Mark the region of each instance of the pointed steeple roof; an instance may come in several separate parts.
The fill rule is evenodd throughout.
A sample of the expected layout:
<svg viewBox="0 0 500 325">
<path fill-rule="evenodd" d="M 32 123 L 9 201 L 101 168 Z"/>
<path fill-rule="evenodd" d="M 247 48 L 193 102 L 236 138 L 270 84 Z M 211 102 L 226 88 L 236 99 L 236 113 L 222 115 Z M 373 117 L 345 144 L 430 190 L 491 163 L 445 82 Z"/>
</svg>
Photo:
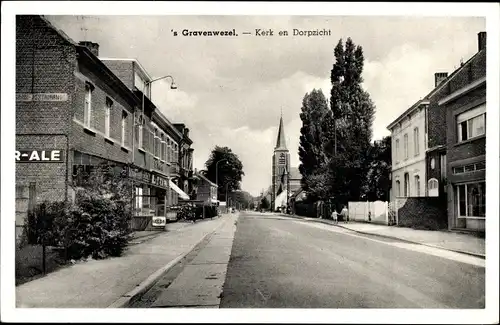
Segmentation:
<svg viewBox="0 0 500 325">
<path fill-rule="evenodd" d="M 279 128 L 278 132 L 276 145 L 275 149 L 287 149 L 286 144 L 284 131 L 282 115 L 281 113 L 280 119 Z"/>
</svg>

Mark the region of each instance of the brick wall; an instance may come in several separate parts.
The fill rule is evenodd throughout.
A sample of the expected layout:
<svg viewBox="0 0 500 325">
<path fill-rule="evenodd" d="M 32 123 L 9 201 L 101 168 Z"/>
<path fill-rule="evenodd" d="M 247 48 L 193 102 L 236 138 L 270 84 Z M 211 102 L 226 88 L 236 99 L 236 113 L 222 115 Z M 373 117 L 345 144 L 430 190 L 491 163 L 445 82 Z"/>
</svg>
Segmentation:
<svg viewBox="0 0 500 325">
<path fill-rule="evenodd" d="M 107 60 L 103 60 L 103 63 L 123 82 L 128 88 L 132 90 L 134 86 L 134 73 L 133 62 L 131 61 Z"/>
<path fill-rule="evenodd" d="M 409 227 L 416 229 L 447 229 L 447 202 L 445 199 L 437 197 L 409 197 L 411 198 L 398 199 L 398 226 Z"/>
<path fill-rule="evenodd" d="M 73 95 L 73 72 L 76 60 L 76 54 L 74 46 L 54 31 L 38 16 L 16 16 L 16 93 L 66 93 L 69 101 L 61 102 L 28 102 L 16 101 L 16 133 L 67 133 L 70 114 L 71 99 Z"/>
<path fill-rule="evenodd" d="M 22 162 L 16 162 L 16 186 L 28 186 L 30 182 L 36 182 L 37 190 L 36 202 L 41 202 L 45 200 L 55 201 L 64 199 L 66 194 L 66 167 L 67 141 L 66 136 L 60 135 L 55 136 L 51 135 L 46 135 L 42 136 L 38 135 L 16 135 L 16 148 L 21 149 L 36 150 L 59 149 L 64 150 L 64 162 L 60 163 Z"/>
</svg>

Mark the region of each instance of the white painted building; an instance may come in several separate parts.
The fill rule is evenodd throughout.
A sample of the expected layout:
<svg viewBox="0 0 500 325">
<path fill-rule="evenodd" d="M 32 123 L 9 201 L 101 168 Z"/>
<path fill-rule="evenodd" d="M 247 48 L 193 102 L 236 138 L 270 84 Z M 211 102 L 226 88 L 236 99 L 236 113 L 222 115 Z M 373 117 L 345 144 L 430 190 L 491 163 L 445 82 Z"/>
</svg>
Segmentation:
<svg viewBox="0 0 500 325">
<path fill-rule="evenodd" d="M 427 138 L 426 115 L 428 100 L 420 100 L 411 107 L 391 123 L 387 128 L 391 131 L 392 143 L 392 178 L 391 200 L 397 197 L 412 197 L 427 196 L 426 179 L 426 160 Z"/>
</svg>

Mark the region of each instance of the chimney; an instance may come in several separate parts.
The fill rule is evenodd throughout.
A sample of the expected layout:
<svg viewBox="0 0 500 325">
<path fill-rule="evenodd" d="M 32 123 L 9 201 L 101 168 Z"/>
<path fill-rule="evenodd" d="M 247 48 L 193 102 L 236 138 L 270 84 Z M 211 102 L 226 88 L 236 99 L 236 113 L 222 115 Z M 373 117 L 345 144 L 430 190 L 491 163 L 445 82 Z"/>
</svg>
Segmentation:
<svg viewBox="0 0 500 325">
<path fill-rule="evenodd" d="M 438 72 L 440 73 L 435 73 L 435 87 L 437 87 L 448 77 L 448 73 L 447 72 L 441 73 L 443 72 Z"/>
<path fill-rule="evenodd" d="M 97 58 L 99 55 L 99 45 L 100 44 L 89 41 L 81 41 L 80 40 L 79 45 L 87 47 Z"/>
<path fill-rule="evenodd" d="M 486 32 L 479 32 L 478 35 L 478 51 L 480 51 L 486 48 Z"/>
</svg>

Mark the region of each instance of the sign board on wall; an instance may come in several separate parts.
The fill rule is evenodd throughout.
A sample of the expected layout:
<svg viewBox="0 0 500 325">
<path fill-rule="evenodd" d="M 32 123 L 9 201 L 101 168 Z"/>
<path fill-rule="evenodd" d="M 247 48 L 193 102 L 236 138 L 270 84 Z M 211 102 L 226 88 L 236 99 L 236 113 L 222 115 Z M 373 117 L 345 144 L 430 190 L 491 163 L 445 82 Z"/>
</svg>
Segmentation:
<svg viewBox="0 0 500 325">
<path fill-rule="evenodd" d="M 170 187 L 169 186 L 169 180 L 166 178 L 162 177 L 158 175 L 152 174 L 151 177 L 151 183 L 156 186 L 166 188 Z"/>
<path fill-rule="evenodd" d="M 166 217 L 162 217 L 154 216 L 152 219 L 152 226 L 156 227 L 161 226 L 165 226 L 166 224 Z"/>
<path fill-rule="evenodd" d="M 16 96 L 16 101 L 25 102 L 63 102 L 68 100 L 68 94 L 66 93 L 17 93 Z"/>
<path fill-rule="evenodd" d="M 20 150 L 15 152 L 15 158 L 16 162 L 38 162 L 42 163 L 47 162 L 64 162 L 64 150 Z"/>
</svg>

